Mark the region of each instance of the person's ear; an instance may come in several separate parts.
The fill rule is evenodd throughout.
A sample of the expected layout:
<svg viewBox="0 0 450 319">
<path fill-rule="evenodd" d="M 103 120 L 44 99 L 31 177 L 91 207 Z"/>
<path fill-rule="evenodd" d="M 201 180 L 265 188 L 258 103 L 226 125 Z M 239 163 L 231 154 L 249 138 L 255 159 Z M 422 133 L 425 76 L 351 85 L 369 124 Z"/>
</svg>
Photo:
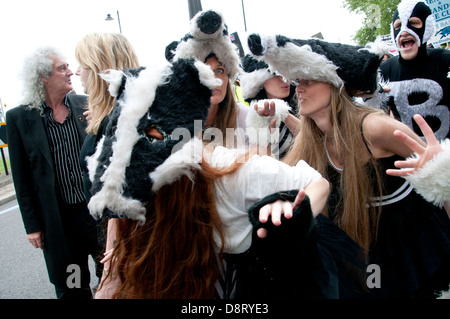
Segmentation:
<svg viewBox="0 0 450 319">
<path fill-rule="evenodd" d="M 39 76 L 42 81 L 42 82 L 47 83 L 48 80 L 46 79 L 49 79 L 41 74 Z"/>
</svg>

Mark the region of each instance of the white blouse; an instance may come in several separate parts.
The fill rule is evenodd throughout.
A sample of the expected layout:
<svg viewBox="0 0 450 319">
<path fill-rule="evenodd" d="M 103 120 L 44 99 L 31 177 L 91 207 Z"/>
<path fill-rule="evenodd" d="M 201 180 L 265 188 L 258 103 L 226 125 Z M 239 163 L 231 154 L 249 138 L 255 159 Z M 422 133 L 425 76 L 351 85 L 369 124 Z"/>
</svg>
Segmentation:
<svg viewBox="0 0 450 319">
<path fill-rule="evenodd" d="M 311 182 L 321 178 L 319 173 L 302 160 L 295 166 L 290 166 L 269 156 L 254 155 L 235 172 L 216 180 L 215 185 L 217 209 L 224 225 L 224 233 L 225 239 L 224 252 L 237 254 L 244 252 L 250 247 L 252 238 L 252 228 L 247 211 L 250 206 L 267 196 L 278 192 L 296 189 L 300 190 L 305 188 Z M 238 155 L 242 154 L 243 150 L 229 149 L 217 146 L 208 158 L 210 164 L 215 167 L 226 167 L 232 165 L 236 160 Z M 216 243 L 220 244 L 220 238 L 215 234 Z"/>
</svg>

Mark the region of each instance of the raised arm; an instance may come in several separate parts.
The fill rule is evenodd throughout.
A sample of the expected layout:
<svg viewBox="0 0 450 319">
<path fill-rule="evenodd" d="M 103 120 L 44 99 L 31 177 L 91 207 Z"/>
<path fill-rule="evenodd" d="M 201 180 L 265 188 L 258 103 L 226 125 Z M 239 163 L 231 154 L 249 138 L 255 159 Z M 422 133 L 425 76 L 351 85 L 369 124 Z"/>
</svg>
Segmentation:
<svg viewBox="0 0 450 319">
<path fill-rule="evenodd" d="M 426 200 L 446 209 L 447 213 L 450 217 L 450 146 L 450 140 L 446 139 L 440 143 L 436 138 L 432 130 L 421 115 L 415 115 L 414 119 L 419 126 L 426 140 L 426 145 L 421 144 L 400 130 L 396 130 L 394 133 L 395 138 L 401 142 L 414 152 L 414 155 L 403 161 L 396 161 L 395 166 L 400 169 L 391 169 L 386 171 L 387 175 L 404 177 L 411 183 L 418 193 L 422 195 Z"/>
<path fill-rule="evenodd" d="M 303 201 L 307 195 L 310 199 L 310 203 L 314 218 L 318 216 L 322 211 L 326 203 L 329 193 L 329 183 L 325 178 L 321 178 L 310 183 L 304 190 L 300 190 L 298 194 L 293 202 L 278 200 L 273 203 L 267 204 L 260 209 L 259 219 L 262 223 L 266 223 L 271 218 L 273 225 L 277 226 L 281 225 L 281 218 L 283 214 L 286 219 L 292 218 L 293 212 Z M 257 232 L 258 237 L 263 238 L 267 237 L 267 230 L 261 227 Z"/>
</svg>

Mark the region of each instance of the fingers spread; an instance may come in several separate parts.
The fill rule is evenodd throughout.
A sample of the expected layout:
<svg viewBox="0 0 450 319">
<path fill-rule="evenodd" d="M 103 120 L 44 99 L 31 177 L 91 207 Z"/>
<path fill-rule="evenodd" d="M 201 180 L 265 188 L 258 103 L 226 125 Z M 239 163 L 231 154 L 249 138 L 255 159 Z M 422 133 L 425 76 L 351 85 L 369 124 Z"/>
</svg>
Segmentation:
<svg viewBox="0 0 450 319">
<path fill-rule="evenodd" d="M 417 153 L 418 154 L 422 154 L 424 151 L 424 147 L 422 147 L 419 143 L 409 136 L 403 132 L 399 130 L 395 130 L 397 131 L 394 131 L 394 136 L 400 140 L 412 150 L 412 151 Z"/>
<path fill-rule="evenodd" d="M 420 128 L 428 144 L 431 145 L 438 144 L 438 142 L 435 135 L 434 134 L 433 130 L 431 128 L 422 116 L 418 114 L 416 114 L 415 116 L 414 114 L 414 119 Z"/>
</svg>

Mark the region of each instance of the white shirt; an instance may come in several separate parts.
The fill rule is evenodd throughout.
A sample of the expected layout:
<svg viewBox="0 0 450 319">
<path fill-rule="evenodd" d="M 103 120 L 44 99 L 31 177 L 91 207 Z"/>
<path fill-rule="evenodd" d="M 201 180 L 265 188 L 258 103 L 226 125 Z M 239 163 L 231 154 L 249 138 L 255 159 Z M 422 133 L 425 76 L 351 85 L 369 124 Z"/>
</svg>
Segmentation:
<svg viewBox="0 0 450 319">
<path fill-rule="evenodd" d="M 247 211 L 250 206 L 267 196 L 278 192 L 296 189 L 300 190 L 305 188 L 311 182 L 321 178 L 320 174 L 305 162 L 301 161 L 295 166 L 288 165 L 268 156 L 254 155 L 235 172 L 216 180 L 215 185 L 217 209 L 223 223 L 225 240 L 224 253 L 244 253 L 251 245 L 252 226 L 249 220 Z M 214 149 L 209 158 L 209 163 L 214 167 L 228 167 L 236 161 L 238 155 L 243 153 L 243 150 L 229 149 L 219 146 Z M 216 243 L 220 244 L 220 238 L 214 233 Z"/>
</svg>

